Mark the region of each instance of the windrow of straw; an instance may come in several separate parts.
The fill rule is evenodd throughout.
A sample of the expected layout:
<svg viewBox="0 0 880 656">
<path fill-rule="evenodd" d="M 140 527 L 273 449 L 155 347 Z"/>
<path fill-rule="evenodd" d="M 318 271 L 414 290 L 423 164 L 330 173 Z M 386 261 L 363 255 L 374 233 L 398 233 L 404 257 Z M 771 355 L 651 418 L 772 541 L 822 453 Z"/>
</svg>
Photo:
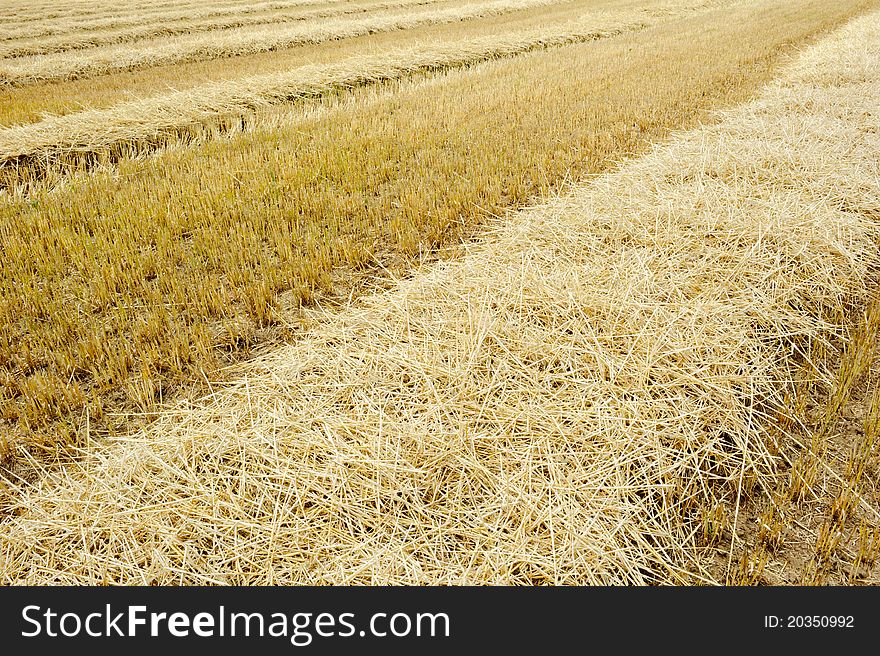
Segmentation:
<svg viewBox="0 0 880 656">
<path fill-rule="evenodd" d="M 184 91 L 122 103 L 107 109 L 88 110 L 0 130 L 0 189 L 13 190 L 40 180 L 45 174 L 135 155 L 167 145 L 171 140 L 188 141 L 205 134 L 220 133 L 242 123 L 244 116 L 269 105 L 316 97 L 356 86 L 384 81 L 419 72 L 465 65 L 488 59 L 610 36 L 659 22 L 659 18 L 648 19 L 644 14 L 609 11 L 586 15 L 581 21 L 550 25 L 545 27 L 447 43 L 437 43 L 370 56 L 355 57 L 336 64 L 304 66 L 287 73 L 264 75 L 203 85 Z"/>
<path fill-rule="evenodd" d="M 834 341 L 850 308 L 862 306 L 877 275 L 880 138 L 880 13 L 857 21 L 803 54 L 783 79 L 747 106 L 724 114 L 719 124 L 688 133 L 556 200 L 520 213 L 457 261 L 442 262 L 332 317 L 297 343 L 252 364 L 242 379 L 196 405 L 169 410 L 143 433 L 89 447 L 79 461 L 20 491 L 0 536 L 0 572 L 5 583 L 344 583 L 464 583 L 643 584 L 708 580 L 695 543 L 697 509 L 773 475 L 774 414 L 787 411 L 783 400 L 801 353 L 815 340 Z"/>
<path fill-rule="evenodd" d="M 133 42 L 150 38 L 192 34 L 256 25 L 270 25 L 368 13 L 384 10 L 436 4 L 444 0 L 393 0 L 385 1 L 335 3 L 316 6 L 297 6 L 260 13 L 254 12 L 231 13 L 206 18 L 171 21 L 166 17 L 145 22 L 143 17 L 132 18 L 125 26 L 65 32 L 37 38 L 0 42 L 0 58 L 10 58 L 87 49 L 101 46 Z"/>
<path fill-rule="evenodd" d="M 213 31 L 209 33 L 143 40 L 134 47 L 130 44 L 121 44 L 78 51 L 23 57 L 0 61 L 0 85 L 20 85 L 98 75 L 137 68 L 255 53 L 391 30 L 409 29 L 444 22 L 455 22 L 503 14 L 533 7 L 557 4 L 565 0 L 485 0 L 481 2 L 460 2 L 451 7 L 385 12 L 354 18 L 345 16 L 302 24 L 283 23 Z"/>
<path fill-rule="evenodd" d="M 856 0 L 829 5 L 822 0 L 768 0 L 694 15 L 622 35 L 359 88 L 317 103 L 281 105 L 255 113 L 246 132 L 190 148 L 172 148 L 156 157 L 122 160 L 112 167 L 69 177 L 52 190 L 41 184 L 25 199 L 0 204 L 0 248 L 4 265 L 0 279 L 0 467 L 17 469 L 22 448 L 54 462 L 67 449 L 104 435 L 126 433 L 164 401 L 198 393 L 196 388 L 223 375 L 219 368 L 300 332 L 302 304 L 339 303 L 386 267 L 401 272 L 423 255 L 470 235 L 489 218 L 556 189 L 567 179 L 603 172 L 677 128 L 694 126 L 707 110 L 744 101 L 770 80 L 793 48 L 865 11 L 867 2 Z M 482 23 L 477 35 L 496 25 L 521 22 L 508 17 Z"/>
<path fill-rule="evenodd" d="M 156 4 L 140 3 L 133 5 L 129 2 L 118 5 L 111 3 L 80 5 L 78 10 L 60 11 L 56 8 L 37 8 L 34 13 L 25 15 L 21 13 L 11 14 L 0 28 L 0 41 L 14 40 L 68 34 L 73 32 L 109 29 L 146 23 L 162 23 L 166 21 L 201 20 L 216 17 L 250 14 L 315 6 L 341 5 L 349 0 L 271 0 L 265 2 L 227 3 L 223 2 L 199 3 L 173 2 Z"/>
<path fill-rule="evenodd" d="M 4 7 L 8 17 L 7 25 L 15 25 L 28 23 L 43 24 L 66 20 L 73 23 L 116 16 L 141 15 L 151 16 L 163 13 L 171 13 L 181 11 L 197 14 L 203 14 L 207 11 L 233 11 L 237 8 L 246 12 L 250 7 L 263 8 L 272 4 L 287 6 L 314 4 L 333 1 L 342 2 L 349 0 L 264 0 L 257 2 L 250 0 L 212 0 L 208 3 L 203 0 L 152 0 L 140 1 L 136 4 L 125 0 L 107 0 L 101 3 L 89 2 L 67 2 L 51 0 L 33 2 L 29 1 L 4 0 Z"/>
<path fill-rule="evenodd" d="M 143 68 L 74 80 L 61 80 L 45 84 L 0 88 L 0 126 L 5 127 L 38 121 L 48 117 L 91 109 L 106 108 L 136 98 L 146 98 L 174 91 L 182 91 L 213 82 L 221 84 L 229 80 L 291 71 L 302 66 L 337 63 L 356 56 L 375 55 L 383 52 L 417 47 L 439 42 L 451 42 L 536 28 L 577 20 L 589 14 L 611 10 L 631 9 L 632 0 L 574 0 L 562 4 L 538 7 L 476 20 L 428 25 L 411 30 L 395 30 L 241 56 Z M 666 0 L 646 0 L 636 9 L 649 11 L 664 5 Z"/>
</svg>

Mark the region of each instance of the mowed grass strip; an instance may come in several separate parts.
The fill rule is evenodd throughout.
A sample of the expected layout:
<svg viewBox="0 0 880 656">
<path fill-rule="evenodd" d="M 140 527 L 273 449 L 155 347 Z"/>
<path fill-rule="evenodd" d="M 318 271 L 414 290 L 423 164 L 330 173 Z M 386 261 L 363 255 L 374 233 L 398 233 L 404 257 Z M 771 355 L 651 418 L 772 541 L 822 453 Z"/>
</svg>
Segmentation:
<svg viewBox="0 0 880 656">
<path fill-rule="evenodd" d="M 678 135 L 652 152 L 534 208 L 518 213 L 459 259 L 424 268 L 391 289 L 328 315 L 301 340 L 242 367 L 227 384 L 199 402 L 177 404 L 137 434 L 97 442 L 35 483 L 16 486 L 0 535 L 0 583 L 11 585 L 558 584 L 754 584 L 772 554 L 775 572 L 786 557 L 769 547 L 745 556 L 739 568 L 724 549 L 729 575 L 712 563 L 728 537 L 759 532 L 773 545 L 791 541 L 776 516 L 745 516 L 744 500 L 783 506 L 785 524 L 796 528 L 799 557 L 812 540 L 817 547 L 807 584 L 822 583 L 824 569 L 843 570 L 838 555 L 850 551 L 856 570 L 875 563 L 880 547 L 876 523 L 847 520 L 857 512 L 871 512 L 876 485 L 870 443 L 878 428 L 865 425 L 866 442 L 848 463 L 836 457 L 835 470 L 863 470 L 867 499 L 860 499 L 854 475 L 826 513 L 799 481 L 792 491 L 803 507 L 770 497 L 773 482 L 786 476 L 779 440 L 799 424 L 790 404 L 805 353 L 834 352 L 851 316 L 870 300 L 880 262 L 877 107 L 880 102 L 880 12 L 852 23 L 808 50 L 753 102 L 725 113 L 718 124 Z M 799 473 L 837 486 L 818 463 Z"/>
<path fill-rule="evenodd" d="M 439 4 L 442 0 L 392 0 L 382 2 L 340 3 L 277 9 L 262 13 L 254 12 L 232 13 L 212 17 L 171 21 L 164 19 L 145 22 L 143 18 L 133 19 L 129 25 L 61 33 L 38 38 L 0 42 L 0 58 L 10 58 L 87 49 L 102 46 L 123 43 L 134 43 L 143 39 L 200 33 L 250 26 L 296 22 L 368 13 L 377 11 L 434 4 Z"/>
<path fill-rule="evenodd" d="M 244 124 L 244 119 L 256 110 L 270 105 L 318 97 L 362 85 L 384 81 L 423 71 L 466 65 L 489 59 L 514 55 L 534 49 L 558 46 L 605 37 L 648 25 L 639 13 L 609 13 L 588 14 L 584 20 L 560 23 L 541 28 L 444 43 L 434 43 L 418 48 L 393 51 L 368 57 L 357 57 L 334 64 L 305 66 L 287 73 L 250 77 L 221 84 L 211 83 L 189 90 L 121 104 L 107 109 L 80 112 L 27 125 L 0 130 L 0 189 L 25 191 L 34 183 L 52 180 L 76 170 L 111 162 L 125 156 L 135 156 L 174 143 L 189 142 L 202 137 L 221 134 Z"/>
<path fill-rule="evenodd" d="M 136 99 L 147 99 L 173 91 L 185 91 L 204 84 L 224 84 L 230 81 L 254 76 L 286 73 L 301 66 L 337 63 L 347 58 L 375 56 L 396 49 L 420 47 L 433 42 L 448 42 L 471 38 L 494 36 L 505 32 L 543 27 L 556 23 L 577 20 L 587 13 L 618 11 L 652 12 L 660 6 L 669 6 L 664 0 L 647 0 L 634 9 L 634 0 L 573 0 L 562 4 L 544 6 L 486 18 L 422 26 L 417 29 L 381 32 L 316 44 L 306 44 L 292 48 L 211 60 L 172 64 L 107 74 L 87 79 L 55 81 L 21 87 L 0 87 L 0 125 L 9 126 L 38 121 L 46 117 L 78 112 L 84 109 L 100 109 Z M 676 0 L 675 6 L 702 6 L 702 0 Z"/>
<path fill-rule="evenodd" d="M 46 8 L 38 17 L 8 20 L 0 28 L 0 42 L 62 36 L 82 32 L 119 29 L 149 23 L 155 26 L 170 25 L 178 22 L 199 21 L 234 16 L 245 16 L 276 11 L 320 7 L 343 6 L 348 3 L 343 0 L 280 1 L 275 0 L 268 2 L 253 2 L 245 4 L 231 4 L 218 3 L 190 5 L 180 2 L 173 2 L 166 6 L 151 7 L 138 3 L 135 7 L 130 3 L 120 6 L 101 4 L 107 11 L 62 15 Z M 381 5 L 380 1 L 374 0 L 372 4 Z"/>
<path fill-rule="evenodd" d="M 403 261 L 467 234 L 487 218 L 555 188 L 565 179 L 602 171 L 672 130 L 694 124 L 709 109 L 741 100 L 765 82 L 790 48 L 876 3 L 860 0 L 830 4 L 818 0 L 768 1 L 711 12 L 628 35 L 492 62 L 423 82 L 398 82 L 395 93 L 357 92 L 335 110 L 266 117 L 267 128 L 199 148 L 182 149 L 151 160 L 122 163 L 117 171 L 74 179 L 64 188 L 0 207 L 0 241 L 4 265 L 0 282 L 0 429 L 8 455 L 23 447 L 51 454 L 125 421 L 107 411 L 150 411 L 178 386 L 211 377 L 228 359 L 245 356 L 256 342 L 283 336 L 298 307 L 333 289 L 332 272 L 340 267 L 367 269 L 382 262 Z"/>
<path fill-rule="evenodd" d="M 17 34 L 20 29 L 52 28 L 65 32 L 83 25 L 104 24 L 136 17 L 142 20 L 154 19 L 159 16 L 201 16 L 235 12 L 260 11 L 272 6 L 283 7 L 309 5 L 329 2 L 334 0 L 267 0 L 260 2 L 245 0 L 204 3 L 175 0 L 166 0 L 162 2 L 151 2 L 105 1 L 100 3 L 20 2 L 4 0 L 4 8 L 7 19 L 0 28 L 0 39 Z M 340 3 L 346 0 L 335 0 Z"/>
<path fill-rule="evenodd" d="M 297 24 L 261 25 L 217 31 L 206 34 L 185 35 L 143 40 L 136 45 L 122 44 L 92 48 L 87 50 L 22 57 L 0 61 L 0 85 L 25 85 L 50 80 L 95 76 L 110 72 L 170 63 L 217 58 L 293 47 L 299 45 L 353 37 L 374 32 L 413 28 L 434 23 L 451 22 L 496 15 L 534 7 L 551 5 L 561 0 L 485 0 L 481 2 L 468 2 L 462 0 L 440 8 L 436 7 L 399 9 L 358 17 L 346 16 Z"/>
</svg>

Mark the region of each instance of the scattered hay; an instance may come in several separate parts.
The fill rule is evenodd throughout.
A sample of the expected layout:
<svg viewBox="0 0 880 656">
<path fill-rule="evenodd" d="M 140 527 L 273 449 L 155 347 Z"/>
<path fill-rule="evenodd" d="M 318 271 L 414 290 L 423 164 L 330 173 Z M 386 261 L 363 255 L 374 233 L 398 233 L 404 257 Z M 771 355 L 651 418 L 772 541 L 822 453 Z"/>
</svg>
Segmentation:
<svg viewBox="0 0 880 656">
<path fill-rule="evenodd" d="M 850 309 L 863 305 L 878 268 L 880 52 L 880 13 L 854 22 L 809 51 L 757 101 L 725 115 L 719 125 L 688 134 L 546 205 L 523 212 L 460 260 L 437 265 L 341 313 L 298 343 L 253 364 L 241 380 L 198 405 L 171 410 L 144 433 L 95 446 L 78 462 L 20 491 L 0 537 L 0 569 L 4 583 L 353 584 L 417 583 L 610 584 L 679 583 L 708 580 L 697 546 L 695 511 L 718 494 L 738 494 L 746 477 L 761 485 L 775 470 L 768 446 L 798 359 L 814 340 L 833 340 Z"/>
<path fill-rule="evenodd" d="M 379 2 L 373 0 L 368 2 L 317 2 L 309 4 L 295 4 L 272 2 L 226 8 L 214 6 L 202 7 L 200 11 L 184 10 L 170 11 L 166 8 L 159 12 L 154 11 L 124 15 L 117 13 L 112 16 L 88 21 L 40 21 L 25 24 L 17 29 L 0 29 L 0 58 L 9 58 L 85 49 L 107 45 L 136 42 L 142 39 L 189 34 L 249 26 L 294 22 L 374 12 L 382 10 L 435 4 L 444 0 L 390 0 Z"/>
<path fill-rule="evenodd" d="M 175 141 L 190 141 L 206 134 L 229 131 L 242 124 L 251 113 L 271 105 L 318 97 L 358 86 L 392 80 L 411 74 L 461 66 L 538 49 L 559 46 L 601 38 L 644 27 L 649 24 L 639 12 L 607 12 L 590 13 L 581 20 L 496 35 L 443 43 L 433 43 L 414 48 L 352 58 L 338 63 L 306 66 L 287 72 L 205 84 L 191 89 L 120 103 L 107 109 L 87 110 L 0 130 L 0 189 L 24 189 L 48 175 L 149 152 Z"/>
<path fill-rule="evenodd" d="M 129 2 L 103 2 L 99 5 L 92 3 L 73 3 L 67 6 L 55 0 L 48 2 L 26 2 L 15 8 L 13 0 L 6 0 L 4 7 L 6 14 L 4 23 L 0 28 L 0 41 L 38 37 L 89 29 L 111 28 L 122 25 L 173 20 L 194 20 L 210 17 L 250 14 L 280 9 L 318 5 L 332 5 L 345 0 L 265 0 L 257 3 L 252 0 L 240 0 L 236 2 L 212 2 L 207 7 L 204 3 L 175 0 L 168 2 L 139 2 L 135 5 Z"/>
<path fill-rule="evenodd" d="M 430 6 L 378 12 L 359 17 L 346 16 L 305 22 L 305 24 L 287 23 L 248 26 L 188 35 L 172 36 L 139 41 L 136 47 L 127 43 L 96 47 L 90 49 L 19 57 L 0 61 L 0 85 L 16 86 L 99 75 L 138 68 L 250 54 L 386 31 L 415 28 L 421 26 L 501 15 L 530 8 L 558 4 L 565 0 L 486 0 L 476 3 L 461 3 L 441 8 Z"/>
</svg>

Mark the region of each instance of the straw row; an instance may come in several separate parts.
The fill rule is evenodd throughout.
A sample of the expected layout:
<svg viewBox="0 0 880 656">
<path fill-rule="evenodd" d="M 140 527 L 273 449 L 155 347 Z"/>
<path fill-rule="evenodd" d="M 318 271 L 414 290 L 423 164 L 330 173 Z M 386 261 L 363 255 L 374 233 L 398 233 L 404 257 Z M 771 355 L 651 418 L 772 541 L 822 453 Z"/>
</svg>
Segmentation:
<svg viewBox="0 0 880 656">
<path fill-rule="evenodd" d="M 67 468 L 21 490 L 0 535 L 0 575 L 5 583 L 212 584 L 336 583 L 341 584 L 639 584 L 708 581 L 696 542 L 697 512 L 721 496 L 736 497 L 745 479 L 764 481 L 775 472 L 768 448 L 801 352 L 840 333 L 848 310 L 863 304 L 880 266 L 878 247 L 880 56 L 880 14 L 871 14 L 807 51 L 784 77 L 753 103 L 724 115 L 719 125 L 680 135 L 675 141 L 548 204 L 522 212 L 459 260 L 432 266 L 396 287 L 329 317 L 299 342 L 252 364 L 242 379 L 196 405 L 170 410 L 141 434 L 94 446 Z"/>
<path fill-rule="evenodd" d="M 246 0 L 214 2 L 209 5 L 198 2 L 181 2 L 177 0 L 168 0 L 163 2 L 139 2 L 135 5 L 128 2 L 76 3 L 69 5 L 54 2 L 49 4 L 29 3 L 24 7 L 5 7 L 7 19 L 0 28 L 0 40 L 31 36 L 39 36 L 79 29 L 114 26 L 136 18 L 144 21 L 164 18 L 197 18 L 234 13 L 247 13 L 275 8 L 283 8 L 340 2 L 343 0 L 265 0 L 261 2 L 250 2 Z"/>
<path fill-rule="evenodd" d="M 89 157 L 103 153 L 112 157 L 137 154 L 168 143 L 169 139 L 183 139 L 240 125 L 242 116 L 269 105 L 319 96 L 360 85 L 385 81 L 422 71 L 465 65 L 492 58 L 509 56 L 535 49 L 564 45 L 604 37 L 647 26 L 649 22 L 642 17 L 609 12 L 590 15 L 587 20 L 442 44 L 433 43 L 422 47 L 370 56 L 355 57 L 336 64 L 305 66 L 287 73 L 266 75 L 203 85 L 188 90 L 119 104 L 108 109 L 88 110 L 0 130 L 0 188 L 10 188 L 39 179 L 49 171 L 80 164 Z"/>
<path fill-rule="evenodd" d="M 250 54 L 305 44 L 352 37 L 383 31 L 415 28 L 421 26 L 494 16 L 534 7 L 558 4 L 561 0 L 490 0 L 477 3 L 466 3 L 442 9 L 414 9 L 355 18 L 343 17 L 332 18 L 318 23 L 263 25 L 215 31 L 208 33 L 144 40 L 135 47 L 127 43 L 69 52 L 23 57 L 0 62 L 0 85 L 20 85 L 98 75 L 137 68 Z"/>
<path fill-rule="evenodd" d="M 301 319 L 299 306 L 345 296 L 378 273 L 376 258 L 395 271 L 475 230 L 489 218 L 558 188 L 566 179 L 604 172 L 670 130 L 692 125 L 710 109 L 741 102 L 765 85 L 794 46 L 859 14 L 861 0 L 828 4 L 822 0 L 763 0 L 718 11 L 701 12 L 615 37 L 531 52 L 360 88 L 316 102 L 274 106 L 247 117 L 247 131 L 191 147 L 172 147 L 155 156 L 128 159 L 56 182 L 53 176 L 30 189 L 28 196 L 0 203 L 3 261 L 0 296 L 0 469 L 23 447 L 50 459 L 90 436 L 116 434 L 138 422 L 126 412 L 152 414 L 160 403 L 221 375 L 220 366 L 289 336 Z M 469 36 L 485 36 L 510 25 L 539 27 L 573 14 L 540 10 L 470 25 Z M 418 45 L 418 35 L 388 35 L 372 42 L 379 51 L 401 41 Z M 456 25 L 430 32 L 455 40 Z"/>
<path fill-rule="evenodd" d="M 166 13 L 151 21 L 140 15 L 127 20 L 116 19 L 112 25 L 89 29 L 66 29 L 62 26 L 56 33 L 24 39 L 0 41 L 0 59 L 87 49 L 102 46 L 134 42 L 148 38 L 184 35 L 256 25 L 264 25 L 295 22 L 358 14 L 397 8 L 436 4 L 442 0 L 394 0 L 378 2 L 324 3 L 315 7 L 308 6 L 280 7 L 275 2 L 270 11 L 258 12 L 246 8 L 202 17 L 187 17 L 182 20 L 175 20 Z"/>
</svg>

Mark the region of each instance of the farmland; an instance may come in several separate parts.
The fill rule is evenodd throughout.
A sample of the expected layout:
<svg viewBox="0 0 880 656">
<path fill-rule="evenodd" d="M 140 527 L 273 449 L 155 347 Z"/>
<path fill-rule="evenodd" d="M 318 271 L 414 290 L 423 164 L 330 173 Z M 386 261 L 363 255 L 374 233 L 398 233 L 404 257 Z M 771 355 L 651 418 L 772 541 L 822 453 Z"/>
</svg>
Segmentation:
<svg viewBox="0 0 880 656">
<path fill-rule="evenodd" d="M 815 553 L 797 559 L 805 583 L 873 580 L 880 541 L 870 473 L 877 466 L 874 337 L 880 321 L 872 287 L 879 262 L 876 115 L 880 21 L 871 0 L 573 0 L 201 2 L 46 4 L 0 0 L 9 17 L 0 28 L 0 442 L 3 477 L 0 564 L 5 583 L 602 583 L 773 582 L 770 559 L 785 559 L 785 518 L 816 502 Z M 832 440 L 841 418 L 862 411 L 866 428 L 845 449 Z M 739 536 L 747 520 L 765 528 Z"/>
</svg>

